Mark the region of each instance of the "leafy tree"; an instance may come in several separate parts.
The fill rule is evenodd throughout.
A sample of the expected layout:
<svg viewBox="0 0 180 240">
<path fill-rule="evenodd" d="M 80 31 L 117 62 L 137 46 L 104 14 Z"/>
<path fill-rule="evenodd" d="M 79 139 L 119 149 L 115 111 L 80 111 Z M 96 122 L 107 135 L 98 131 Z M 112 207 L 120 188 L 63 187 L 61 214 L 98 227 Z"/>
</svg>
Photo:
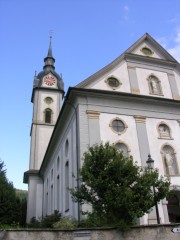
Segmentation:
<svg viewBox="0 0 180 240">
<path fill-rule="evenodd" d="M 15 225 L 24 224 L 25 216 L 24 212 L 26 211 L 24 207 L 26 200 L 22 200 L 17 197 L 16 194 L 15 190 L 12 183 L 8 181 L 7 177 L 6 176 L 6 171 L 4 163 L 1 159 L 0 161 L 0 225 Z"/>
<path fill-rule="evenodd" d="M 90 147 L 88 151 L 84 155 L 84 163 L 80 171 L 82 183 L 78 189 L 71 189 L 72 197 L 75 202 L 79 202 L 81 204 L 92 204 L 92 213 L 88 213 L 87 220 L 98 225 L 105 225 L 116 226 L 121 229 L 125 229 L 134 224 L 135 224 L 137 218 L 141 217 L 151 209 L 155 204 L 155 203 L 166 197 L 169 192 L 170 183 L 168 179 L 159 176 L 157 169 L 150 171 L 146 168 L 141 168 L 134 163 L 132 158 L 128 158 L 123 156 L 122 152 L 119 151 L 113 146 L 108 143 Z M 155 198 L 152 190 L 153 185 L 156 190 Z"/>
</svg>

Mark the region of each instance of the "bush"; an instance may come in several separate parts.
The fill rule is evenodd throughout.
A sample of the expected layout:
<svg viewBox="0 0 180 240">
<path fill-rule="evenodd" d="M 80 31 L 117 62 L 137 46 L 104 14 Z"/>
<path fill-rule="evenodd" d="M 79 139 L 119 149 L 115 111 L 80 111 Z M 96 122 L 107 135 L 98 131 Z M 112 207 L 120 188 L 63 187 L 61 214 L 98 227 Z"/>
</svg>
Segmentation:
<svg viewBox="0 0 180 240">
<path fill-rule="evenodd" d="M 57 222 L 61 219 L 61 215 L 56 209 L 53 214 L 45 216 L 42 220 L 38 220 L 34 217 L 32 218 L 30 222 L 27 226 L 30 228 L 53 228 L 53 224 Z"/>
<path fill-rule="evenodd" d="M 41 223 L 41 227 L 44 228 L 53 228 L 53 224 L 56 222 L 57 222 L 61 219 L 61 215 L 56 209 L 53 214 L 49 215 L 48 215 L 42 219 Z"/>
<path fill-rule="evenodd" d="M 30 228 L 40 228 L 41 226 L 41 222 L 34 217 L 32 217 L 29 224 L 26 225 Z"/>
<path fill-rule="evenodd" d="M 55 228 L 66 229 L 74 229 L 78 227 L 78 223 L 77 220 L 71 217 L 64 217 L 62 218 L 57 222 L 53 224 L 54 229 Z"/>
</svg>

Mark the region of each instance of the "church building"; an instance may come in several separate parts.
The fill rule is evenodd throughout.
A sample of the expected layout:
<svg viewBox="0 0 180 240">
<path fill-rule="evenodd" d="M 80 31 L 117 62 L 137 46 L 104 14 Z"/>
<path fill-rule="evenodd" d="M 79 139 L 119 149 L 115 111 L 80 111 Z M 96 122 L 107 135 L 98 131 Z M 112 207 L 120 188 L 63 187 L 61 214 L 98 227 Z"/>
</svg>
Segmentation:
<svg viewBox="0 0 180 240">
<path fill-rule="evenodd" d="M 74 87 L 69 87 L 65 96 L 63 79 L 55 70 L 55 60 L 52 54 L 51 38 L 47 56 L 44 60 L 43 70 L 35 77 L 32 93 L 33 113 L 31 131 L 31 142 L 29 170 L 24 173 L 24 182 L 28 184 L 27 223 L 33 216 L 38 219 L 51 214 L 57 209 L 64 216 L 74 216 L 77 220 L 81 218 L 81 209 L 85 210 L 87 206 L 82 206 L 72 201 L 68 188 L 75 188 L 81 183 L 72 176 L 78 176 L 78 170 L 83 164 L 83 153 L 93 144 L 109 142 L 113 144 L 127 156 L 132 156 L 134 161 L 140 166 L 146 166 L 149 153 L 154 160 L 154 167 L 159 169 L 159 174 L 163 176 L 169 176 L 174 193 L 171 198 L 162 200 L 158 204 L 160 223 L 180 222 L 180 95 L 180 64 L 158 43 L 152 37 L 146 33 L 121 55 L 112 62 Z M 157 223 L 155 208 L 150 213 L 145 215 L 139 220 L 139 224 L 152 224 Z"/>
</svg>

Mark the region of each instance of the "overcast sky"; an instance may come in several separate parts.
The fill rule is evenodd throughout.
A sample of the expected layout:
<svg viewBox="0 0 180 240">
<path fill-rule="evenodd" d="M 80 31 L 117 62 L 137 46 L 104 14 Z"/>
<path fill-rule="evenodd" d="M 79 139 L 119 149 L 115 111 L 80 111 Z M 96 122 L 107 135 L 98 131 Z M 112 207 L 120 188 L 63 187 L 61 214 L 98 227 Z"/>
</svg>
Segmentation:
<svg viewBox="0 0 180 240">
<path fill-rule="evenodd" d="M 46 56 L 48 51 L 50 31 L 52 31 L 53 38 L 52 40 L 53 54 L 56 60 L 55 65 L 57 73 L 62 73 L 66 92 L 68 87 L 75 85 L 111 62 L 128 48 L 146 32 L 147 32 L 156 40 L 178 60 L 180 61 L 180 0 L 0 0 L 0 81 L 1 85 L 0 90 L 1 107 L 0 142 L 0 157 L 6 164 L 8 179 L 13 182 L 15 187 L 21 189 L 27 189 L 27 185 L 23 184 L 23 173 L 29 168 L 30 133 L 32 114 L 32 105 L 31 100 L 34 72 L 40 72 L 43 67 L 43 60 Z"/>
</svg>

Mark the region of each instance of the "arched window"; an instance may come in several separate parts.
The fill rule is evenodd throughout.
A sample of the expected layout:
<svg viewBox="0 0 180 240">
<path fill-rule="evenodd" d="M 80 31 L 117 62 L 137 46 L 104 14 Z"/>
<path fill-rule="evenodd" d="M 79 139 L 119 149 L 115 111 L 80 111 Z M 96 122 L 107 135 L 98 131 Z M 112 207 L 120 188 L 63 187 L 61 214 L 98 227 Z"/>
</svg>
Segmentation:
<svg viewBox="0 0 180 240">
<path fill-rule="evenodd" d="M 51 181 L 53 181 L 53 169 L 51 169 Z"/>
<path fill-rule="evenodd" d="M 69 190 L 69 162 L 67 161 L 65 165 L 65 190 L 66 188 L 65 192 L 66 190 L 65 195 L 65 210 L 66 212 L 69 211 L 69 195 L 70 197 Z"/>
<path fill-rule="evenodd" d="M 48 109 L 45 109 L 44 113 L 45 117 L 45 123 L 51 123 L 52 121 L 52 110 L 50 108 L 46 108 Z"/>
<path fill-rule="evenodd" d="M 164 145 L 162 148 L 161 155 L 162 153 L 163 162 L 165 170 L 165 174 L 167 175 L 174 176 L 172 175 L 177 175 L 179 173 L 177 163 L 176 154 L 173 148 L 169 145 Z"/>
<path fill-rule="evenodd" d="M 60 159 L 58 155 L 57 164 L 57 171 L 59 171 L 60 165 Z"/>
<path fill-rule="evenodd" d="M 67 138 L 65 145 L 65 156 L 67 157 L 68 156 L 69 148 L 69 142 Z"/>
<path fill-rule="evenodd" d="M 171 132 L 169 126 L 164 123 L 160 123 L 158 127 L 158 131 L 160 139 L 161 138 L 171 138 Z"/>
<path fill-rule="evenodd" d="M 167 207 L 169 217 L 169 221 L 172 223 L 176 223 L 180 222 L 180 202 L 178 197 L 179 195 L 179 191 L 175 191 L 174 193 L 176 193 L 168 198 L 167 199 L 168 202 Z"/>
<path fill-rule="evenodd" d="M 148 80 L 148 82 L 150 94 L 153 94 L 162 95 L 162 90 L 160 81 L 156 76 L 152 75 L 150 75 L 147 80 Z"/>
<path fill-rule="evenodd" d="M 122 152 L 125 157 L 129 157 L 129 153 L 130 151 L 127 146 L 127 145 L 121 142 L 119 142 L 115 144 L 116 149 L 117 149 Z"/>
</svg>

